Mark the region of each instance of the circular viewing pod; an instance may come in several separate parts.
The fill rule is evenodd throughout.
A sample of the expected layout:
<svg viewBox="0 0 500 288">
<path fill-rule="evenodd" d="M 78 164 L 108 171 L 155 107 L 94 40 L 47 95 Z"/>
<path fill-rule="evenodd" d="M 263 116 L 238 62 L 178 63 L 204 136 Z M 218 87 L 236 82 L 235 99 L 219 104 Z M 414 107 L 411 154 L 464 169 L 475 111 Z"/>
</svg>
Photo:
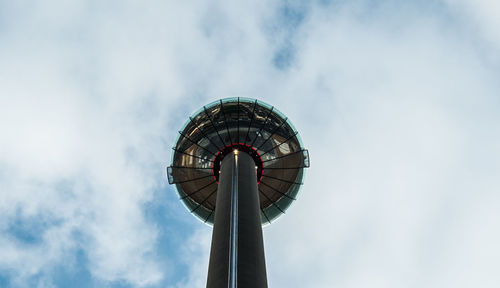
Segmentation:
<svg viewBox="0 0 500 288">
<path fill-rule="evenodd" d="M 248 153 L 254 160 L 257 171 L 257 177 L 262 223 L 269 223 L 285 212 L 295 199 L 301 186 L 304 175 L 304 168 L 309 167 L 309 157 L 308 152 L 303 146 L 298 132 L 287 118 L 275 108 L 260 101 L 246 98 L 227 98 L 208 104 L 193 114 L 181 130 L 173 148 L 172 163 L 167 170 L 168 179 L 170 184 L 175 184 L 179 195 L 182 201 L 191 212 L 204 222 L 213 224 L 219 175 L 220 163 L 224 156 L 236 149 L 241 152 Z"/>
</svg>

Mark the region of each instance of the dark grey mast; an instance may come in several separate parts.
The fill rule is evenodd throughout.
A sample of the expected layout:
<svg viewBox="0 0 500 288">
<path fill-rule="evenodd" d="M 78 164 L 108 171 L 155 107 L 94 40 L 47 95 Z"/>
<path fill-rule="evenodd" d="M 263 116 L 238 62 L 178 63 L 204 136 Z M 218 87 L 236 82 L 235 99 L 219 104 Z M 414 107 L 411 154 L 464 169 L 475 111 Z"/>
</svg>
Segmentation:
<svg viewBox="0 0 500 288">
<path fill-rule="evenodd" d="M 208 275 L 207 288 L 229 287 L 250 288 L 267 288 L 267 282 L 264 249 L 261 224 L 259 202 L 255 164 L 252 158 L 245 153 L 230 153 L 222 161 L 217 198 L 217 205 L 215 209 L 215 215 Z"/>
</svg>

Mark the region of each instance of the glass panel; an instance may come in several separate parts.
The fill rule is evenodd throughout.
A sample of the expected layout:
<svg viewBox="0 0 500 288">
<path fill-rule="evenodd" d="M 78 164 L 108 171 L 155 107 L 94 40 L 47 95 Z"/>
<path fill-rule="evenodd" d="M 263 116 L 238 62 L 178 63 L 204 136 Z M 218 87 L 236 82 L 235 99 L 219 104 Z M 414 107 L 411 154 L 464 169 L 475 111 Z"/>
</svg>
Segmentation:
<svg viewBox="0 0 500 288">
<path fill-rule="evenodd" d="M 192 185 L 197 185 L 196 181 L 200 181 L 204 179 L 209 179 L 212 175 L 212 171 L 207 169 L 207 170 L 194 169 L 186 168 L 178 168 L 170 166 L 172 167 L 172 176 L 174 180 L 173 184 L 174 183 L 191 183 L 187 186 Z"/>
<path fill-rule="evenodd" d="M 241 102 L 240 104 L 243 111 L 244 116 L 240 116 L 240 121 L 242 128 L 240 134 L 240 142 L 246 144 L 251 140 L 250 136 L 250 132 L 251 128 L 255 126 L 257 122 L 256 123 L 255 115 L 255 111 L 257 108 L 256 100 L 252 102 Z"/>
<path fill-rule="evenodd" d="M 264 211 L 262 209 L 260 213 L 261 222 L 264 226 L 264 224 L 269 224 L 271 223 L 268 218 Z"/>
<path fill-rule="evenodd" d="M 263 165 L 263 176 L 258 185 L 261 208 L 261 215 L 262 223 L 268 223 L 283 213 L 294 200 L 300 189 L 304 174 L 303 168 L 310 166 L 310 160 L 308 151 L 303 149 L 301 139 L 292 123 L 279 111 L 272 106 L 254 99 L 234 97 L 215 101 L 198 110 L 184 125 L 173 149 L 171 166 L 167 168 L 167 177 L 170 183 L 176 183 L 178 193 L 185 204 L 198 218 L 209 223 L 213 222 L 216 199 L 217 184 L 213 175 L 215 155 L 230 143 L 243 143 L 257 149 Z"/>
<path fill-rule="evenodd" d="M 273 108 L 273 106 L 259 100 L 257 100 L 258 104 L 263 107 L 269 110 Z"/>
<path fill-rule="evenodd" d="M 310 163 L 308 150 L 303 150 L 304 163 L 304 167 L 310 167 Z"/>
<path fill-rule="evenodd" d="M 239 97 L 241 103 L 251 103 L 253 105 L 254 102 L 255 104 L 256 99 L 249 98 L 245 97 Z"/>
<path fill-rule="evenodd" d="M 223 116 L 226 122 L 225 125 L 227 125 L 226 129 L 229 131 L 231 141 L 229 142 L 234 143 L 238 143 L 238 135 L 237 133 L 239 129 L 239 116 L 240 112 L 239 107 L 237 100 L 237 98 L 235 98 L 234 102 L 223 102 L 222 109 Z"/>
<path fill-rule="evenodd" d="M 278 201 L 277 200 L 276 205 L 282 209 L 282 210 L 286 211 L 287 208 L 290 207 L 290 206 L 294 200 L 289 198 L 283 197 Z"/>
<path fill-rule="evenodd" d="M 213 107 L 215 106 L 219 106 L 220 104 L 220 100 L 216 100 L 212 102 L 211 102 L 208 104 L 204 106 L 204 107 L 208 109 Z"/>
<path fill-rule="evenodd" d="M 276 108 L 274 108 L 274 113 L 275 113 L 278 115 L 276 116 L 282 119 L 287 119 L 287 117 L 280 111 Z"/>
<path fill-rule="evenodd" d="M 221 98 L 222 103 L 226 103 L 237 102 L 239 97 L 230 97 L 222 99 Z"/>
<path fill-rule="evenodd" d="M 264 211 L 268 217 L 270 221 L 272 221 L 282 214 L 283 214 L 278 208 L 273 205 L 270 206 L 263 210 Z"/>
<path fill-rule="evenodd" d="M 211 125 L 213 130 L 210 130 L 210 135 L 217 139 L 213 139 L 222 147 L 227 146 L 227 140 L 225 140 L 226 131 L 224 123 L 220 109 L 220 103 L 218 100 L 213 106 L 209 107 L 205 110 L 205 114 L 209 115 L 208 119 L 209 119 Z"/>
<path fill-rule="evenodd" d="M 169 184 L 173 184 L 174 183 L 174 179 L 172 173 L 172 169 L 171 167 L 167 167 L 167 176 Z"/>
<path fill-rule="evenodd" d="M 215 213 L 213 210 L 210 214 L 210 215 L 205 221 L 205 223 L 210 224 L 208 225 L 212 226 L 214 222 L 214 217 Z"/>
<path fill-rule="evenodd" d="M 209 210 L 188 198 L 186 198 L 182 200 L 182 201 L 185 205 L 187 209 L 201 220 L 205 222 L 205 219 L 209 218 L 212 213 L 212 210 Z"/>
</svg>

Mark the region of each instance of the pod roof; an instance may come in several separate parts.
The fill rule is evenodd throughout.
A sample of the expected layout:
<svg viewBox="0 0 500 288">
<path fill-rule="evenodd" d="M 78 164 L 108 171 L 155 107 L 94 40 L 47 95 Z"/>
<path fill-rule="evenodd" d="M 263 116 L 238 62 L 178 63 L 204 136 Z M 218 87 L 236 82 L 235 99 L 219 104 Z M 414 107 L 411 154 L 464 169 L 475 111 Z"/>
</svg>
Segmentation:
<svg viewBox="0 0 500 288">
<path fill-rule="evenodd" d="M 220 163 L 224 156 L 235 149 L 249 154 L 256 164 L 262 223 L 270 223 L 284 212 L 296 198 L 303 180 L 304 168 L 309 167 L 309 157 L 308 152 L 303 146 L 298 132 L 287 118 L 274 107 L 257 100 L 244 98 L 227 98 L 210 103 L 193 114 L 182 128 L 173 148 L 172 163 L 167 172 L 169 183 L 176 185 L 177 191 L 181 199 L 190 212 L 206 223 L 212 224 L 214 218 Z"/>
</svg>

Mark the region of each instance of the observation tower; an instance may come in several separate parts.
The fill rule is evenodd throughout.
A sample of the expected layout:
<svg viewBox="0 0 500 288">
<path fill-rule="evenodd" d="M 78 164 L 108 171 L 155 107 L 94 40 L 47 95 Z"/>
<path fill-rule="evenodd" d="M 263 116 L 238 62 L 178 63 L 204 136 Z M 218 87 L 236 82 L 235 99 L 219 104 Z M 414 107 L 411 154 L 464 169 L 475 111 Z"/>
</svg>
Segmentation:
<svg viewBox="0 0 500 288">
<path fill-rule="evenodd" d="M 271 222 L 285 212 L 296 198 L 302 184 L 305 168 L 309 167 L 309 153 L 303 146 L 297 131 L 288 119 L 274 107 L 257 100 L 244 98 L 225 98 L 204 106 L 192 115 L 181 130 L 173 148 L 171 164 L 167 169 L 168 182 L 176 186 L 179 197 L 189 211 L 202 221 L 213 226 L 212 240 L 207 281 L 207 288 L 219 288 L 223 287 L 236 288 L 256 288 L 267 287 L 267 281 L 262 230 L 262 225 Z"/>
</svg>

